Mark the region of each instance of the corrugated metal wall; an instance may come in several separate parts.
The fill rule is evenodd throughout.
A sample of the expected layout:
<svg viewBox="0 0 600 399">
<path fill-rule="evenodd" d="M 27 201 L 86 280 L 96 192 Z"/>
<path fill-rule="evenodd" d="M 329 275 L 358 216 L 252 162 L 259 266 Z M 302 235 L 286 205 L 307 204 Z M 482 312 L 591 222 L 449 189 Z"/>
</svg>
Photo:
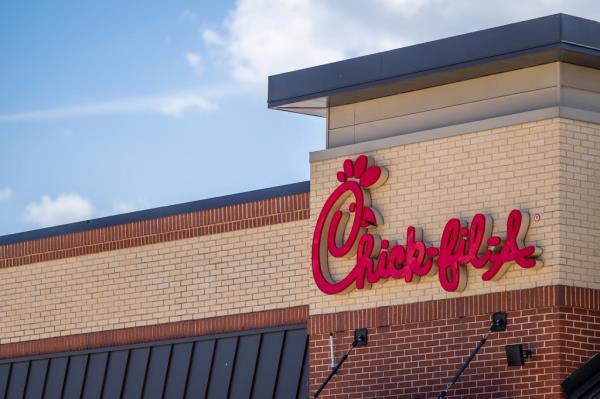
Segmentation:
<svg viewBox="0 0 600 399">
<path fill-rule="evenodd" d="M 308 364 L 307 335 L 305 326 L 292 326 L 284 328 L 257 330 L 239 333 L 101 349 L 97 350 L 0 361 L 0 399 L 71 398 L 236 398 L 308 398 Z"/>
<path fill-rule="evenodd" d="M 568 399 L 595 399 L 600 398 L 600 352 L 586 362 L 582 367 L 575 371 L 564 380 L 561 385 Z"/>
</svg>

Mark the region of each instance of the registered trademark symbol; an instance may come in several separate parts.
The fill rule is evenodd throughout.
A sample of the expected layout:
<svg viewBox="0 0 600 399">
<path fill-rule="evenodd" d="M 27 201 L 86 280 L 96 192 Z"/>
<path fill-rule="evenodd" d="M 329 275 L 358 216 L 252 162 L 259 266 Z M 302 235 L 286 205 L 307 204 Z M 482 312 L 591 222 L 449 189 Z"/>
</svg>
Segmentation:
<svg viewBox="0 0 600 399">
<path fill-rule="evenodd" d="M 534 221 L 538 222 L 539 221 L 541 220 L 541 215 L 539 213 L 535 213 L 537 214 L 534 214 Z"/>
</svg>

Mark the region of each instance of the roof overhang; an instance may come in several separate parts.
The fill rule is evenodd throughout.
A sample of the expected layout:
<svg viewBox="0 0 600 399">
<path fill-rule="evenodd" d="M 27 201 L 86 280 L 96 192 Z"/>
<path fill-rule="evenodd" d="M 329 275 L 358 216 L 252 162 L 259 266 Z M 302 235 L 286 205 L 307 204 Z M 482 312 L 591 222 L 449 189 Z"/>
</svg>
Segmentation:
<svg viewBox="0 0 600 399">
<path fill-rule="evenodd" d="M 600 69 L 600 22 L 562 14 L 549 16 L 374 54 L 276 75 L 269 77 L 268 104 L 269 108 L 325 117 L 328 107 L 348 104 L 509 71 L 559 61 Z"/>
</svg>

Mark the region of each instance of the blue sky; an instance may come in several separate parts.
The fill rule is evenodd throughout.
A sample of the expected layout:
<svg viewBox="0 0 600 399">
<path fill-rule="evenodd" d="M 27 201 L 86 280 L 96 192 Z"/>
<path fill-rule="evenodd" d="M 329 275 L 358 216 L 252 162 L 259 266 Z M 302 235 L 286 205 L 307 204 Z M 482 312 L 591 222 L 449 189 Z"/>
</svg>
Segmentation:
<svg viewBox="0 0 600 399">
<path fill-rule="evenodd" d="M 240 84 L 228 78 L 229 71 L 216 54 L 212 60 L 202 37 L 202 27 L 218 26 L 232 4 L 216 2 L 192 10 L 190 2 L 72 2 L 42 3 L 38 8 L 16 2 L 0 5 L 0 47 L 5 55 L 0 61 L 0 171 L 0 194 L 8 189 L 13 195 L 0 202 L 0 235 L 70 220 L 70 216 L 87 218 L 142 208 L 154 207 L 308 179 L 307 152 L 323 146 L 323 120 L 268 110 L 266 106 L 266 86 Z M 209 105 L 169 110 L 168 102 L 195 96 L 205 100 Z M 74 209 L 61 211 L 51 207 L 62 193 L 80 197 L 91 204 L 92 211 L 80 201 L 65 201 L 65 205 Z M 28 203 L 43 206 L 43 196 L 50 198 L 46 211 L 57 215 L 31 215 L 27 211 Z M 194 55 L 202 59 L 193 65 Z"/>
<path fill-rule="evenodd" d="M 241 0 L 237 2 L 139 1 L 93 1 L 4 2 L 0 3 L 0 167 L 0 235 L 68 222 L 307 180 L 309 176 L 308 152 L 324 148 L 324 119 L 266 109 L 267 75 L 559 12 L 600 20 L 600 5 L 594 1 L 481 2 L 432 0 L 317 1 L 299 0 Z"/>
</svg>

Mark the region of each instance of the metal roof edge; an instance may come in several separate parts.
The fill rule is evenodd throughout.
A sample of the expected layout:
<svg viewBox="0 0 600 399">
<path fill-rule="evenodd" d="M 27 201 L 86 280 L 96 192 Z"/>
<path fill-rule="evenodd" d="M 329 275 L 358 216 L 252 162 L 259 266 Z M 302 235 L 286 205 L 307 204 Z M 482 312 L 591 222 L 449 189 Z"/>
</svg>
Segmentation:
<svg viewBox="0 0 600 399">
<path fill-rule="evenodd" d="M 110 216 L 39 229 L 0 236 L 0 246 L 6 245 L 84 231 L 147 220 L 210 209 L 291 195 L 310 192 L 310 181 L 301 182 L 267 188 L 205 199 L 189 202 Z"/>
<path fill-rule="evenodd" d="M 360 93 L 358 102 L 381 95 L 391 95 L 375 90 L 387 85 L 453 71 L 454 82 L 500 72 L 561 60 L 565 44 L 571 45 L 568 50 L 585 54 L 589 57 L 600 57 L 600 22 L 564 14 L 554 14 L 547 16 L 528 20 L 436 40 L 392 50 L 269 76 L 268 107 L 285 109 L 285 105 L 317 98 L 337 98 L 347 93 L 347 103 L 353 102 L 351 93 Z M 429 87 L 445 83 L 432 79 Z M 462 77 L 455 72 L 468 69 Z M 404 91 L 416 90 L 421 87 L 411 88 Z M 519 62 L 511 63 L 512 58 Z M 451 79 L 447 76 L 442 79 Z"/>
</svg>

